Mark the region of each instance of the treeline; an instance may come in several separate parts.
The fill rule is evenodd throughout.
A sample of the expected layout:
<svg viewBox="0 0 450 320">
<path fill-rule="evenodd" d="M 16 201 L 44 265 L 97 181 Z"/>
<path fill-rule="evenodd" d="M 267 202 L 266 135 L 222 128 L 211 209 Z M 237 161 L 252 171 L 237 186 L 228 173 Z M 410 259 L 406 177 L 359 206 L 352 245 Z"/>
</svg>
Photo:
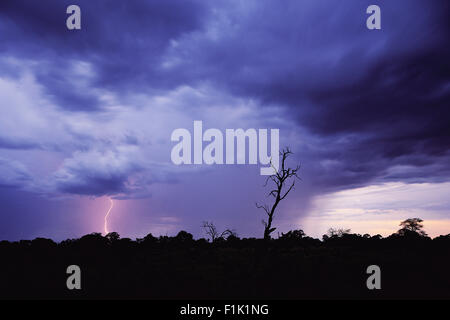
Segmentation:
<svg viewBox="0 0 450 320">
<path fill-rule="evenodd" d="M 86 246 L 91 248 L 124 247 L 136 247 L 153 245 L 158 246 L 165 246 L 187 244 L 199 246 L 207 246 L 214 247 L 221 246 L 247 245 L 268 247 L 282 245 L 323 246 L 333 243 L 333 244 L 360 243 L 366 244 L 373 243 L 392 243 L 398 241 L 397 243 L 427 241 L 441 242 L 450 241 L 450 234 L 438 236 L 433 239 L 427 236 L 414 231 L 404 230 L 399 231 L 385 238 L 379 234 L 375 235 L 351 233 L 351 229 L 338 229 L 330 228 L 327 233 L 323 235 L 321 240 L 307 236 L 303 230 L 293 230 L 286 233 L 282 233 L 276 238 L 267 240 L 258 238 L 239 238 L 237 234 L 232 232 L 226 236 L 220 236 L 210 239 L 202 238 L 194 239 L 193 235 L 185 231 L 180 231 L 176 236 L 167 236 L 167 235 L 156 237 L 150 233 L 143 238 L 137 238 L 133 240 L 130 238 L 121 238 L 117 232 L 111 232 L 104 236 L 100 233 L 93 233 L 85 235 L 78 239 L 70 239 L 64 240 L 58 243 L 51 239 L 39 237 L 32 240 L 23 240 L 10 242 L 5 240 L 0 241 L 0 249 L 13 248 L 30 248 L 43 249 L 81 247 Z"/>
<path fill-rule="evenodd" d="M 387 237 L 353 234 L 343 229 L 332 229 L 320 240 L 309 237 L 299 229 L 282 234 L 276 239 L 239 238 L 234 232 L 226 232 L 215 237 L 213 241 L 205 239 L 194 239 L 192 235 L 182 230 L 174 237 L 165 236 L 155 237 L 150 234 L 140 239 L 121 238 L 116 232 L 105 236 L 95 233 L 57 243 L 49 239 L 38 238 L 30 241 L 0 242 L 0 298 L 115 298 L 190 299 L 199 298 L 204 299 L 223 298 L 230 299 L 251 298 L 272 299 L 329 298 L 450 298 L 450 234 L 432 239 L 419 229 L 404 228 Z M 67 276 L 66 270 L 69 265 L 78 265 L 82 271 L 81 290 L 68 290 L 66 284 Z M 366 271 L 369 265 L 378 265 L 381 270 L 381 290 L 369 290 L 365 283 L 369 276 Z"/>
</svg>

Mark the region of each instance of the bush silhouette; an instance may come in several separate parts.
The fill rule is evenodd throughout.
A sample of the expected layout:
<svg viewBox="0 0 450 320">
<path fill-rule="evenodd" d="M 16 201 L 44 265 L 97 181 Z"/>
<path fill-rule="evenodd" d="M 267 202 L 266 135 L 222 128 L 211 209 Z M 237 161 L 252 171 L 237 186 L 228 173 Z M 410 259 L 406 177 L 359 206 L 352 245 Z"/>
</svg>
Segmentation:
<svg viewBox="0 0 450 320">
<path fill-rule="evenodd" d="M 193 299 L 248 298 L 257 299 L 340 298 L 450 298 L 448 270 L 450 270 L 450 234 L 431 239 L 414 230 L 406 229 L 387 238 L 336 231 L 326 236 L 323 241 L 309 237 L 301 230 L 294 230 L 281 234 L 279 238 L 268 241 L 252 238 L 239 238 L 235 235 L 212 242 L 202 239 L 195 239 L 189 232 L 181 231 L 175 236 L 161 236 L 157 238 L 150 234 L 141 239 L 120 238 L 119 234 L 113 233 L 103 236 L 98 233 L 89 234 L 77 239 L 69 239 L 56 243 L 49 239 L 40 238 L 15 242 L 0 241 L 0 298 L 171 298 Z M 83 277 L 83 289 L 79 292 L 69 291 L 65 286 L 67 265 L 80 265 Z M 378 264 L 382 271 L 383 290 L 375 293 L 365 287 L 367 265 Z"/>
</svg>

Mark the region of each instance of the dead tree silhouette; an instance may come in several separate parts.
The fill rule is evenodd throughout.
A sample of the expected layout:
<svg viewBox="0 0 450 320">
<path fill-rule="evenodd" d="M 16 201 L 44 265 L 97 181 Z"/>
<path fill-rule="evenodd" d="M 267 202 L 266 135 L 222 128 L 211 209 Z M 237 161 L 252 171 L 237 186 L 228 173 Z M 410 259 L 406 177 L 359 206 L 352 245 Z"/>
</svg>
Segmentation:
<svg viewBox="0 0 450 320">
<path fill-rule="evenodd" d="M 287 164 L 286 163 L 287 158 L 292 154 L 291 150 L 287 147 L 280 152 L 281 160 L 281 168 L 277 171 L 275 167 L 272 165 L 274 169 L 275 173 L 272 175 L 268 176 L 264 185 L 266 187 L 270 179 L 275 185 L 274 189 L 269 192 L 268 195 L 274 197 L 274 202 L 270 208 L 267 204 L 263 205 L 259 205 L 256 202 L 256 207 L 264 210 L 267 216 L 267 221 L 263 219 L 262 222 L 264 226 L 264 239 L 267 240 L 271 238 L 271 233 L 277 229 L 271 226 L 274 218 L 275 211 L 279 203 L 286 198 L 286 197 L 294 187 L 296 179 L 300 179 L 297 174 L 300 169 L 300 166 L 298 166 L 294 169 L 290 168 L 286 168 Z M 292 182 L 285 193 L 283 189 L 291 180 Z"/>
<path fill-rule="evenodd" d="M 236 236 L 236 232 L 230 229 L 226 229 L 221 234 L 217 229 L 213 222 L 204 221 L 202 227 L 211 240 L 211 242 L 214 242 L 219 239 L 226 239 L 230 236 Z"/>
</svg>

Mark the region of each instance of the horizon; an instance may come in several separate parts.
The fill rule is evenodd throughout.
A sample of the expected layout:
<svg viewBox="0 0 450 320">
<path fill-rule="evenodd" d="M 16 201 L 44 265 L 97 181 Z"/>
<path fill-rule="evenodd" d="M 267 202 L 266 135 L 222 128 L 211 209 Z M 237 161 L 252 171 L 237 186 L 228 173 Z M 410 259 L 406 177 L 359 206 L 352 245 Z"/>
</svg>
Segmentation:
<svg viewBox="0 0 450 320">
<path fill-rule="evenodd" d="M 254 203 L 271 203 L 263 173 L 277 137 L 273 132 L 279 132 L 279 148 L 289 147 L 293 153 L 286 164 L 293 168 L 300 164 L 299 177 L 294 189 L 277 207 L 273 225 L 277 228 L 274 234 L 300 229 L 318 239 L 330 228 L 348 228 L 354 233 L 388 236 L 399 229 L 398 223 L 408 218 L 419 217 L 424 220 L 425 230 L 431 238 L 450 233 L 450 108 L 450 77 L 447 17 L 448 0 L 425 2 L 420 0 L 378 1 L 382 11 L 382 29 L 369 30 L 366 25 L 368 1 L 349 1 L 342 5 L 329 1 L 289 1 L 281 5 L 268 1 L 140 1 L 113 5 L 106 1 L 75 1 L 82 11 L 80 29 L 69 30 L 66 25 L 68 1 L 42 2 L 3 0 L 0 5 L 0 201 L 0 240 L 14 241 L 39 237 L 63 240 L 95 232 L 114 231 L 124 237 L 139 238 L 151 233 L 155 236 L 174 235 L 182 229 L 198 237 L 202 235 L 201 222 L 210 220 L 220 229 L 233 228 L 240 237 L 263 237 L 265 214 Z M 172 140 L 172 133 L 184 127 L 192 134 L 192 164 L 176 164 L 171 152 L 178 142 Z M 225 132 L 231 129 L 255 130 L 255 148 L 236 146 L 236 161 L 229 161 Z M 202 134 L 199 141 L 222 141 L 207 158 L 195 145 L 195 121 L 201 121 L 204 131 L 211 128 L 209 140 Z M 261 144 L 260 130 L 267 130 L 272 144 Z"/>
<path fill-rule="evenodd" d="M 188 234 L 193 236 L 193 240 L 206 240 L 209 242 L 213 242 L 205 230 L 197 237 L 185 230 L 180 230 L 171 234 L 164 234 L 156 235 L 149 233 L 140 237 L 136 237 L 132 238 L 128 237 L 123 237 L 118 233 L 114 231 L 108 231 L 108 233 L 103 232 L 93 232 L 82 235 L 76 238 L 57 239 L 49 238 L 44 236 L 40 237 L 40 236 L 30 239 L 20 239 L 14 240 L 0 239 L 0 242 L 4 241 L 7 242 L 14 242 L 31 241 L 41 239 L 50 240 L 58 244 L 68 240 L 78 240 L 86 236 L 93 235 L 99 235 L 105 238 L 107 238 L 114 234 L 115 234 L 121 239 L 129 239 L 132 241 L 136 241 L 144 239 L 148 235 L 154 236 L 157 239 L 166 237 L 173 238 L 183 232 L 187 232 Z M 398 235 L 399 228 L 395 231 L 389 234 L 384 235 L 382 234 L 371 234 L 354 232 L 352 229 L 338 228 L 329 227 L 321 236 L 313 236 L 305 232 L 304 237 L 309 237 L 315 240 L 324 241 L 323 236 L 329 236 L 331 230 L 337 231 L 342 230 L 345 235 L 355 235 L 363 237 L 368 235 L 371 238 L 379 236 L 383 239 L 387 239 L 391 236 Z M 240 239 L 247 239 L 264 240 L 263 237 L 248 237 L 244 235 L 240 235 L 232 230 L 234 234 L 232 235 Z M 286 232 L 274 235 L 271 239 L 273 240 L 277 240 L 290 231 L 305 231 L 301 229 L 294 229 Z M 448 234 L 440 234 L 433 236 L 427 234 L 424 236 L 433 240 L 440 237 L 449 237 L 450 233 Z M 421 229 L 426 233 L 426 223 L 423 223 L 424 227 Z"/>
</svg>

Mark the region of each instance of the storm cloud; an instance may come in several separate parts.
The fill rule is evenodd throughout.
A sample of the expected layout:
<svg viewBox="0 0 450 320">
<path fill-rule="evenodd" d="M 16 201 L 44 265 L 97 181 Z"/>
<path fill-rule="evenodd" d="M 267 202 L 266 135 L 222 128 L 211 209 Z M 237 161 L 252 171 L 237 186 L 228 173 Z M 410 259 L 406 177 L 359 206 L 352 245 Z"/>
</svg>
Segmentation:
<svg viewBox="0 0 450 320">
<path fill-rule="evenodd" d="M 305 215 L 311 199 L 318 195 L 376 184 L 395 182 L 409 183 L 446 182 L 450 177 L 450 112 L 448 107 L 450 88 L 448 1 L 377 1 L 382 10 L 382 30 L 368 30 L 365 24 L 370 1 L 353 0 L 342 3 L 327 0 L 289 1 L 114 1 L 31 1 L 5 0 L 0 3 L 0 133 L 1 185 L 49 196 L 69 195 L 126 199 L 148 198 L 163 185 L 177 182 L 180 187 L 172 197 L 188 204 L 199 192 L 213 192 L 214 188 L 204 187 L 209 173 L 224 183 L 219 189 L 227 204 L 239 192 L 246 192 L 251 204 L 258 193 L 247 189 L 260 183 L 256 175 L 238 187 L 231 187 L 230 174 L 238 180 L 242 171 L 230 172 L 225 168 L 187 168 L 174 166 L 170 160 L 170 132 L 178 127 L 190 128 L 194 120 L 203 120 L 206 126 L 218 128 L 281 128 L 281 145 L 289 145 L 296 152 L 293 161 L 302 163 L 303 193 L 293 200 Z M 82 30 L 70 32 L 65 26 L 66 6 L 78 4 L 82 12 Z M 179 209 L 181 216 L 196 215 L 197 205 L 178 207 L 171 203 L 160 205 L 161 211 Z M 249 209 L 240 200 L 230 219 Z M 163 202 L 171 197 L 159 194 Z"/>
</svg>

